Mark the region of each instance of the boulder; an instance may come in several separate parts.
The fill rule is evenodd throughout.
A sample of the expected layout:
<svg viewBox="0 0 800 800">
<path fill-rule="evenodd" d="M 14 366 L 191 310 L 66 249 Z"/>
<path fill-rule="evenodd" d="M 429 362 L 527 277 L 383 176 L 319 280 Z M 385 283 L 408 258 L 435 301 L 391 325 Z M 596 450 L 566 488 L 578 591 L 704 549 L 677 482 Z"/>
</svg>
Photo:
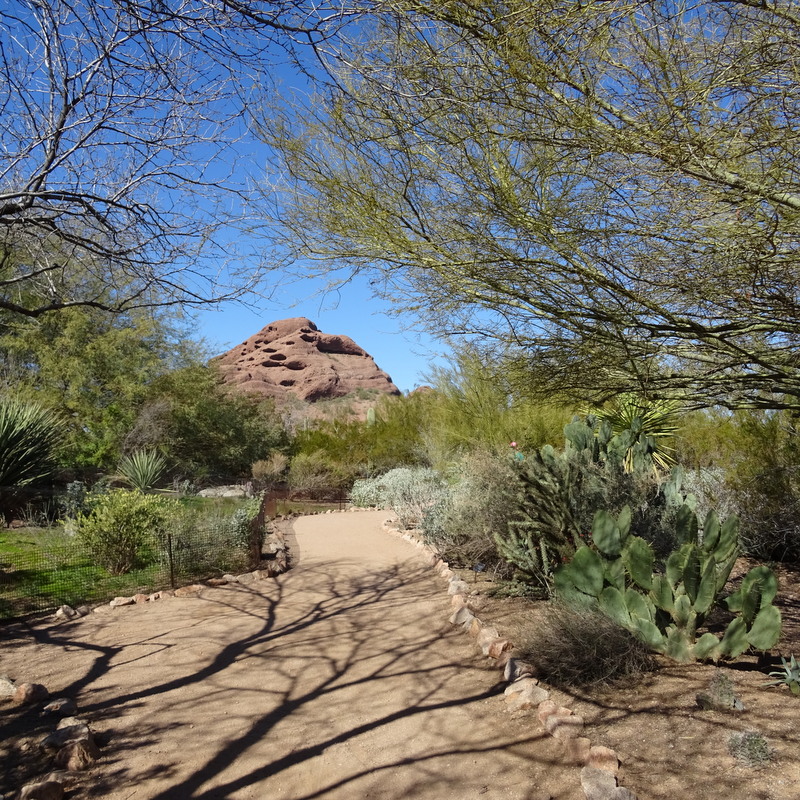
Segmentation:
<svg viewBox="0 0 800 800">
<path fill-rule="evenodd" d="M 20 704 L 34 704 L 45 700 L 49 697 L 49 693 L 45 686 L 35 683 L 22 683 L 16 687 L 12 698 L 15 703 Z"/>
<path fill-rule="evenodd" d="M 399 391 L 387 373 L 381 370 L 370 355 L 349 337 L 324 333 L 308 318 L 299 317 L 272 322 L 244 342 L 212 360 L 219 369 L 226 384 L 247 394 L 272 398 L 280 406 L 294 398 L 309 403 L 346 396 L 359 390 L 374 390 L 383 394 L 400 395 Z"/>
<path fill-rule="evenodd" d="M 64 795 L 64 788 L 61 782 L 51 780 L 32 783 L 23 786 L 18 795 L 18 800 L 61 800 Z"/>
</svg>

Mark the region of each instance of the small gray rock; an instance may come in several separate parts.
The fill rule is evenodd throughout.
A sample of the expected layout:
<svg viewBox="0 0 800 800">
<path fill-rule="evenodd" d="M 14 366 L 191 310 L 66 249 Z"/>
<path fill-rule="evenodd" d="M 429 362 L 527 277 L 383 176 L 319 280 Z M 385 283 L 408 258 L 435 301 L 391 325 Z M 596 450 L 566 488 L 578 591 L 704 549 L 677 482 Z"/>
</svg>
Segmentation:
<svg viewBox="0 0 800 800">
<path fill-rule="evenodd" d="M 28 784 L 22 788 L 18 796 L 19 800 L 62 800 L 64 793 L 64 789 L 61 783 L 56 781 L 46 781 L 42 782 Z"/>
<path fill-rule="evenodd" d="M 43 710 L 45 713 L 57 715 L 63 717 L 70 717 L 76 713 L 76 705 L 73 700 L 66 698 L 57 698 L 48 703 Z"/>
</svg>

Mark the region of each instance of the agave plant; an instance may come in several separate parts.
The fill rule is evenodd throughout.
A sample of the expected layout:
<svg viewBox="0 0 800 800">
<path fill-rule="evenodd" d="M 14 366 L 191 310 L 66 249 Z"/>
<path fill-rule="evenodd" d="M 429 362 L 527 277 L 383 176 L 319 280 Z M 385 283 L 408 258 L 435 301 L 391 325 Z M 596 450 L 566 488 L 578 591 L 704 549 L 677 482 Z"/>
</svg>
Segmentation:
<svg viewBox="0 0 800 800">
<path fill-rule="evenodd" d="M 117 469 L 117 478 L 135 489 L 145 492 L 155 487 L 165 471 L 166 467 L 166 461 L 163 456 L 153 450 L 138 450 L 122 458 Z"/>
<path fill-rule="evenodd" d="M 800 696 L 800 665 L 792 653 L 789 662 L 783 656 L 781 659 L 783 669 L 769 672 L 769 675 L 776 679 L 763 684 L 767 686 L 778 685 L 787 685 L 795 696 Z"/>
<path fill-rule="evenodd" d="M 7 522 L 14 510 L 25 496 L 26 490 L 50 476 L 55 468 L 54 453 L 62 438 L 60 420 L 55 413 L 37 404 L 2 396 L 0 400 L 0 511 Z"/>
</svg>

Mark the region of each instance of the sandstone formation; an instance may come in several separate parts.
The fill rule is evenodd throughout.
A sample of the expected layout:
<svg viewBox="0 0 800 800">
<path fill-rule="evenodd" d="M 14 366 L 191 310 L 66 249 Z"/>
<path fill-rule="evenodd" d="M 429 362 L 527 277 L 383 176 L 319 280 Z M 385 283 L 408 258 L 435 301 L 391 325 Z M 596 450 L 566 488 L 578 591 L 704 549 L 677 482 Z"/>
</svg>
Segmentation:
<svg viewBox="0 0 800 800">
<path fill-rule="evenodd" d="M 275 399 L 279 405 L 292 396 L 308 403 L 345 396 L 359 389 L 374 390 L 381 393 L 400 394 L 388 374 L 381 370 L 370 355 L 349 337 L 323 333 L 307 318 L 299 317 L 271 323 L 241 344 L 215 359 L 226 383 L 247 392 Z"/>
</svg>

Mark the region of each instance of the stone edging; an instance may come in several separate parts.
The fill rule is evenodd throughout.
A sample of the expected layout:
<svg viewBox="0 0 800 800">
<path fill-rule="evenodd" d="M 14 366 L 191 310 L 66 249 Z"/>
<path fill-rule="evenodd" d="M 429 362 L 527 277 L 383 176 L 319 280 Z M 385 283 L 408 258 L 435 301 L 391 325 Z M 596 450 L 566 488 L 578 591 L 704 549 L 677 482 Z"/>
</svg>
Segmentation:
<svg viewBox="0 0 800 800">
<path fill-rule="evenodd" d="M 474 638 L 483 655 L 491 659 L 497 668 L 502 669 L 507 686 L 504 693 L 508 711 L 515 711 L 536 709 L 537 717 L 545 732 L 564 742 L 564 750 L 567 763 L 581 767 L 580 780 L 586 800 L 637 800 L 636 794 L 618 784 L 620 761 L 616 751 L 602 745 L 592 745 L 591 740 L 584 735 L 584 719 L 567 707 L 559 705 L 550 699 L 550 692 L 536 679 L 534 666 L 512 656 L 513 642 L 501 637 L 496 629 L 483 623 L 469 608 L 470 587 L 440 557 L 437 551 L 411 532 L 398 529 L 393 519 L 387 519 L 382 525 L 386 532 L 400 537 L 422 550 L 428 557 L 429 564 L 447 583 L 447 590 L 453 609 L 449 622 Z"/>
</svg>

